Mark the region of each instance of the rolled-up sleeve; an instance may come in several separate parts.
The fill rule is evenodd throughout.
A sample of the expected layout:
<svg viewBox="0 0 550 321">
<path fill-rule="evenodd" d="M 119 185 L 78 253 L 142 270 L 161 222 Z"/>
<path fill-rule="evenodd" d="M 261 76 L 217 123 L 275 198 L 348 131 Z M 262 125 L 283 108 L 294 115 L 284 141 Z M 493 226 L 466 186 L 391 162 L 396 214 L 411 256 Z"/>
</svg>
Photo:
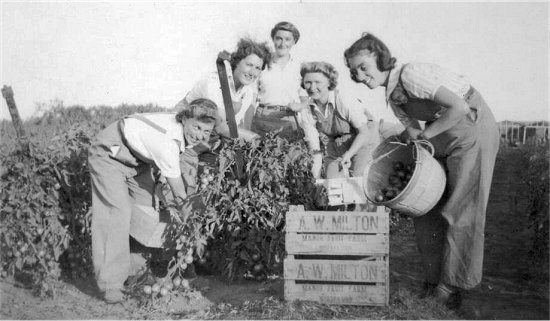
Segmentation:
<svg viewBox="0 0 550 321">
<path fill-rule="evenodd" d="M 320 150 L 319 133 L 316 127 L 316 121 L 313 116 L 309 108 L 304 108 L 299 114 L 300 121 L 300 125 L 304 131 L 304 135 L 305 135 L 304 139 L 307 141 L 309 146 L 311 150 Z"/>
<path fill-rule="evenodd" d="M 348 95 L 340 95 L 339 99 L 341 103 L 337 103 L 339 110 L 340 114 L 344 116 L 349 123 L 355 128 L 360 128 L 366 124 L 370 121 L 374 121 L 374 117 L 367 109 L 366 105 L 362 101 L 355 97 Z"/>
</svg>

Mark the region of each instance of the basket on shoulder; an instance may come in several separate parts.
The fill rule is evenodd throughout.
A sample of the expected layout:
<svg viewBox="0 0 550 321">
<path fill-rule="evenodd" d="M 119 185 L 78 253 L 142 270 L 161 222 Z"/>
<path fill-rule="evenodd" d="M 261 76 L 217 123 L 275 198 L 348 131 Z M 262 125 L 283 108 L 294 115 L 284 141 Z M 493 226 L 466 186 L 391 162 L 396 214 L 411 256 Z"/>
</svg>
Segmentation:
<svg viewBox="0 0 550 321">
<path fill-rule="evenodd" d="M 377 205 L 382 205 L 413 217 L 417 217 L 425 214 L 434 207 L 441 197 L 446 186 L 446 175 L 442 164 L 434 158 L 434 146 L 427 140 L 418 140 L 409 145 L 403 143 L 395 136 L 391 136 L 382 142 L 375 150 L 373 154 L 373 160 L 367 165 L 363 177 L 363 186 L 367 199 Z"/>
</svg>

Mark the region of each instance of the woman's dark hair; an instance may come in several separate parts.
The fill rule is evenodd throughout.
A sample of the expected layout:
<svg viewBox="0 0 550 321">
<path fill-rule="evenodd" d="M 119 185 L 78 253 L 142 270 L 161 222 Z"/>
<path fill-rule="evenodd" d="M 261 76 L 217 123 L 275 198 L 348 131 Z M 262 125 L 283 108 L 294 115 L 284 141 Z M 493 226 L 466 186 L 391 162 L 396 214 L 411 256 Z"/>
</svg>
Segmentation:
<svg viewBox="0 0 550 321">
<path fill-rule="evenodd" d="M 375 55 L 376 57 L 377 66 L 380 71 L 385 71 L 390 70 L 394 67 L 396 62 L 396 58 L 392 57 L 390 52 L 386 45 L 380 40 L 376 37 L 371 34 L 367 33 L 363 33 L 362 37 L 353 43 L 349 48 L 345 50 L 344 54 L 346 66 L 349 68 L 348 60 L 358 54 L 363 50 L 367 50 Z"/>
<path fill-rule="evenodd" d="M 302 78 L 301 85 L 303 89 L 304 87 L 303 80 L 305 75 L 309 73 L 321 73 L 326 76 L 329 81 L 329 85 L 328 89 L 333 90 L 336 88 L 337 84 L 338 73 L 336 69 L 330 63 L 324 62 L 304 62 L 301 66 L 300 74 Z"/>
<path fill-rule="evenodd" d="M 237 45 L 237 50 L 231 54 L 231 66 L 233 71 L 240 61 L 245 58 L 252 54 L 256 55 L 263 60 L 262 69 L 263 71 L 271 60 L 271 53 L 268 46 L 267 42 L 256 42 L 249 38 L 241 38 Z"/>
<path fill-rule="evenodd" d="M 289 22 L 283 21 L 276 24 L 271 31 L 271 38 L 273 39 L 278 30 L 282 30 L 287 31 L 292 33 L 295 43 L 297 43 L 300 37 L 300 33 L 298 29 L 296 28 L 294 24 L 293 24 Z"/>
<path fill-rule="evenodd" d="M 188 119 L 195 118 L 199 121 L 206 123 L 215 123 L 218 117 L 218 109 L 216 104 L 212 100 L 204 98 L 199 98 L 186 105 L 183 110 L 182 110 L 176 114 L 176 118 L 177 122 L 181 123 L 184 119 Z"/>
</svg>

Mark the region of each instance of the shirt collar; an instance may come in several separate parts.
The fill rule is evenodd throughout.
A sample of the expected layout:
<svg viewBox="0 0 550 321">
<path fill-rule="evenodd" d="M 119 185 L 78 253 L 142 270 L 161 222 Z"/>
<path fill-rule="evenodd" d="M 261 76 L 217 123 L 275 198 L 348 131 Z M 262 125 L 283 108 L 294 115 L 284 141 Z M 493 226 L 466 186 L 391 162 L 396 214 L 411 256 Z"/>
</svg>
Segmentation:
<svg viewBox="0 0 550 321">
<path fill-rule="evenodd" d="M 399 79 L 403 65 L 401 64 L 397 64 L 392 70 L 391 68 L 388 79 L 388 83 L 386 87 L 386 102 L 389 103 L 391 93 L 393 92 L 399 81 Z"/>
<path fill-rule="evenodd" d="M 323 114 L 319 108 L 314 102 L 310 103 L 310 107 L 314 110 L 323 115 L 325 118 L 328 117 L 329 113 L 329 108 L 334 108 L 335 106 L 335 100 L 336 100 L 335 96 L 335 92 L 334 90 L 330 90 L 329 93 L 327 105 L 327 108 L 325 108 L 325 113 Z"/>
<path fill-rule="evenodd" d="M 181 151 L 183 151 L 186 147 L 183 130 L 183 124 L 179 123 L 177 127 L 173 129 L 169 129 L 167 132 L 167 136 L 173 139 L 177 142 L 179 146 Z"/>
</svg>

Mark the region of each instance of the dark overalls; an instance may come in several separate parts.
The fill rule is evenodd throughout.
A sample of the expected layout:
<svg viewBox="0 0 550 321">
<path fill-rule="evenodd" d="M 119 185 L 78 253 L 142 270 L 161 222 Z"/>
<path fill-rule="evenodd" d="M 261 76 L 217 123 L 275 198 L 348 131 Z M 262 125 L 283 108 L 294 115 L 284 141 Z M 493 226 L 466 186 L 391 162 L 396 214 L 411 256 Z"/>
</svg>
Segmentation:
<svg viewBox="0 0 550 321">
<path fill-rule="evenodd" d="M 262 136 L 271 131 L 281 130 L 279 136 L 290 141 L 294 141 L 302 138 L 303 136 L 301 129 L 298 125 L 296 113 L 286 106 L 274 105 L 268 105 L 260 104 L 256 110 L 255 114 L 252 121 L 252 131 Z"/>
<path fill-rule="evenodd" d="M 340 115 L 335 105 L 330 109 L 328 105 L 328 117 L 325 117 L 311 106 L 310 107 L 312 113 L 316 119 L 316 128 L 326 149 L 325 155 L 323 161 L 325 169 L 325 178 L 341 178 L 346 176 L 340 167 L 340 163 L 339 158 L 349 149 L 357 135 L 357 129 L 352 127 L 350 123 Z M 361 147 L 357 153 L 352 157 L 350 171 L 351 176 L 361 176 L 369 161 L 372 160 L 372 153 L 380 141 L 376 123 L 373 121 L 369 123 L 371 133 L 369 141 L 366 145 Z M 335 92 L 336 97 L 335 102 L 337 104 L 341 103 L 338 92 Z"/>
</svg>

